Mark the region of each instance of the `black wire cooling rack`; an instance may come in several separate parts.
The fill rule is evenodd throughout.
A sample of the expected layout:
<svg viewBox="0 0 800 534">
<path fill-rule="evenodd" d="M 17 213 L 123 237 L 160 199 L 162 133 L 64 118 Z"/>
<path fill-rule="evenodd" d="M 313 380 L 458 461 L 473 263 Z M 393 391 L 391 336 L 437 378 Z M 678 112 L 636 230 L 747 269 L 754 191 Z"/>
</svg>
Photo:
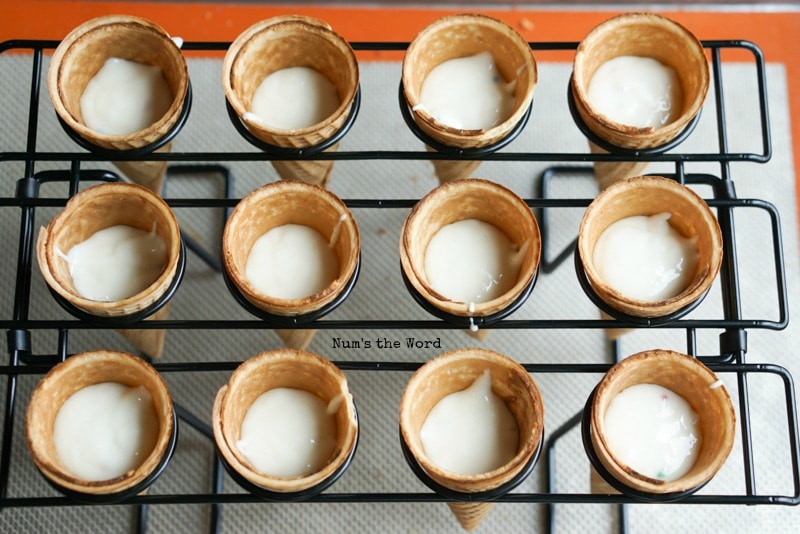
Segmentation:
<svg viewBox="0 0 800 534">
<path fill-rule="evenodd" d="M 88 146 L 73 134 L 76 144 L 89 151 L 51 152 L 37 151 L 44 54 L 58 45 L 57 41 L 16 40 L 0 43 L 0 53 L 22 54 L 30 60 L 30 90 L 24 151 L 0 151 L 2 180 L 16 180 L 16 195 L 0 198 L 0 209 L 19 213 L 16 272 L 2 275 L 15 278 L 12 315 L 0 317 L 0 327 L 7 332 L 8 360 L 0 366 L 5 398 L 0 455 L 0 514 L 3 508 L 78 506 L 83 503 L 66 497 L 37 496 L 9 497 L 12 439 L 23 439 L 23 429 L 14 426 L 15 411 L 26 408 L 18 403 L 17 378 L 23 375 L 43 375 L 57 362 L 69 357 L 69 333 L 77 330 L 116 328 L 119 324 L 80 316 L 66 320 L 30 320 L 31 273 L 34 267 L 34 214 L 39 208 L 65 205 L 67 198 L 40 198 L 39 185 L 54 181 L 66 182 L 71 197 L 84 182 L 119 180 L 115 173 L 81 168 L 86 162 L 133 161 L 168 161 L 168 176 L 196 171 L 221 173 L 226 185 L 226 198 L 167 199 L 171 208 L 225 208 L 226 215 L 236 203 L 226 163 L 242 161 L 296 160 L 403 160 L 466 159 L 543 162 L 552 164 L 539 178 L 536 198 L 525 199 L 539 219 L 543 240 L 543 256 L 540 277 L 561 267 L 573 253 L 574 243 L 559 252 L 551 250 L 548 215 L 561 208 L 585 208 L 592 199 L 550 198 L 550 185 L 563 174 L 590 173 L 592 168 L 575 165 L 600 161 L 628 161 L 635 159 L 673 163 L 675 169 L 671 177 L 682 183 L 709 185 L 713 194 L 706 202 L 716 211 L 724 239 L 724 261 L 720 276 L 722 292 L 722 317 L 693 320 L 686 310 L 660 320 L 644 320 L 612 314 L 612 319 L 503 319 L 490 327 L 496 329 L 598 329 L 631 326 L 635 328 L 671 328 L 686 331 L 686 353 L 701 359 L 717 373 L 734 376 L 737 382 L 742 457 L 727 460 L 741 463 L 745 486 L 736 494 L 687 496 L 682 502 L 701 504 L 800 504 L 800 454 L 794 386 L 790 372 L 776 365 L 746 363 L 748 329 L 780 330 L 789 325 L 780 221 L 776 207 L 762 200 L 736 198 L 730 171 L 732 162 L 766 163 L 772 155 L 764 59 L 759 47 L 744 41 L 702 41 L 710 57 L 716 101 L 715 114 L 718 150 L 711 153 L 684 153 L 677 150 L 682 139 L 691 134 L 693 123 L 672 145 L 648 150 L 625 150 L 605 145 L 609 154 L 516 152 L 501 150 L 510 139 L 489 149 L 473 151 L 442 147 L 416 128 L 403 105 L 399 105 L 412 132 L 439 152 L 382 150 L 321 152 L 322 147 L 293 151 L 265 146 L 249 138 L 262 151 L 155 153 L 156 146 L 119 153 Z M 755 375 L 774 375 L 783 383 L 788 440 L 783 444 L 791 459 L 793 493 L 784 495 L 764 494 L 756 490 L 748 378 Z M 742 311 L 733 216 L 741 210 L 759 210 L 768 214 L 775 274 L 776 319 L 744 319 Z M 761 150 L 755 154 L 729 151 L 721 57 L 722 50 L 741 50 L 751 55 L 757 78 Z M 559 492 L 556 486 L 555 459 L 557 441 L 580 422 L 583 413 L 578 413 L 558 429 L 547 429 L 541 461 L 547 464 L 548 490 L 540 493 L 515 492 L 484 494 L 481 498 L 503 502 L 548 504 L 548 527 L 553 530 L 555 505 L 563 503 L 615 503 L 620 505 L 620 529 L 626 530 L 624 503 L 639 502 L 630 496 Z M 218 531 L 223 504 L 259 502 L 263 499 L 251 493 L 224 493 L 222 487 L 223 470 L 218 458 L 213 467 L 213 481 L 207 492 L 133 496 L 123 503 L 138 506 L 137 530 L 146 530 L 148 505 L 212 504 L 210 531 Z M 463 327 L 438 318 L 429 320 L 400 320 L 372 318 L 364 320 L 316 320 L 288 327 L 324 329 L 452 329 Z M 334 487 L 309 499 L 308 503 L 443 502 L 455 497 L 432 492 L 410 493 L 337 493 Z M 237 319 L 140 321 L 136 318 L 126 328 L 139 329 L 228 330 L 264 328 L 262 319 Z M 157 362 L 153 365 L 162 373 L 232 371 L 240 362 L 180 362 Z M 522 363 L 529 372 L 571 374 L 604 373 L 611 364 Z M 384 361 L 334 361 L 343 370 L 383 372 L 413 371 L 422 364 Z M 408 209 L 418 200 L 376 199 L 344 200 L 350 208 L 385 209 Z M 697 333 L 702 330 L 719 331 L 719 351 L 715 354 L 697 354 Z M 175 405 L 180 422 L 213 439 L 209 426 L 185 407 Z M 56 347 L 43 351 L 34 351 L 31 333 L 40 330 L 58 332 Z M 182 235 L 185 245 L 216 271 L 222 271 L 218 258 L 208 253 L 188 235 Z M 409 43 L 352 42 L 354 50 L 404 51 Z M 183 50 L 217 52 L 228 49 L 225 42 L 186 42 Z M 718 163 L 719 175 L 686 173 L 685 164 L 692 162 Z M 571 51 L 578 45 L 572 42 L 530 43 L 534 51 Z M 63 163 L 63 171 L 36 171 L 39 162 Z M 576 272 L 586 294 L 593 298 L 577 261 Z M 9 171 L 8 163 L 25 164 L 22 177 Z M 591 139 L 593 135 L 573 112 L 577 126 Z M 358 99 L 351 113 L 351 124 L 358 112 Z M 184 107 L 189 114 L 191 91 Z M 249 134 L 234 120 L 242 136 Z M 14 244 L 2 244 L 8 254 Z M 180 120 L 172 135 L 182 128 Z"/>
</svg>

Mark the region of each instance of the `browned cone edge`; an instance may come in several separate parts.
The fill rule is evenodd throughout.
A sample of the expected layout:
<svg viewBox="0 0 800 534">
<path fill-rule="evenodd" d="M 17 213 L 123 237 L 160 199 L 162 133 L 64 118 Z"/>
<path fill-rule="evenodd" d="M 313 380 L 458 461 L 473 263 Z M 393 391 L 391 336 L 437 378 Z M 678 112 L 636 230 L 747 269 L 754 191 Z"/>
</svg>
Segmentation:
<svg viewBox="0 0 800 534">
<path fill-rule="evenodd" d="M 698 360 L 684 354 L 668 350 L 655 349 L 638 353 L 623 360 L 610 369 L 598 385 L 591 409 L 591 425 L 590 432 L 592 445 L 602 464 L 614 478 L 632 489 L 649 493 L 661 494 L 685 492 L 703 484 L 712 478 L 724 463 L 732 448 L 735 432 L 736 417 L 728 392 L 717 376 Z M 669 482 L 654 479 L 637 472 L 618 458 L 610 449 L 605 437 L 605 411 L 613 398 L 623 390 L 633 385 L 646 383 L 660 385 L 683 397 L 699 416 L 701 447 L 697 460 L 689 472 L 679 479 Z"/>
<path fill-rule="evenodd" d="M 536 62 L 529 45 L 514 29 L 499 20 L 480 14 L 458 14 L 441 18 L 429 25 L 418 34 L 407 49 L 402 66 L 403 95 L 414 121 L 423 132 L 445 145 L 462 148 L 479 148 L 495 143 L 506 137 L 522 118 L 532 101 L 538 75 Z M 420 106 L 420 95 L 423 82 L 432 69 L 447 60 L 474 55 L 486 51 L 491 52 L 500 74 L 508 83 L 516 79 L 514 110 L 503 122 L 489 129 L 468 130 L 451 127 L 436 120 L 427 110 Z M 435 171 L 441 183 L 471 176 L 480 163 L 479 161 L 433 160 Z"/>
<path fill-rule="evenodd" d="M 345 376 L 337 367 L 323 357 L 309 352 L 290 349 L 279 349 L 259 354 L 241 364 L 233 373 L 228 383 L 220 389 L 215 399 L 212 416 L 212 424 L 216 445 L 228 464 L 251 483 L 269 490 L 283 493 L 300 491 L 316 486 L 330 477 L 348 457 L 356 444 L 358 427 L 353 400 L 348 388 Z M 339 403 L 335 415 L 337 427 L 337 444 L 327 464 L 315 473 L 294 477 L 278 477 L 260 472 L 253 467 L 237 448 L 236 443 L 240 438 L 241 424 L 250 406 L 262 393 L 278 387 L 292 388 L 307 391 L 319 397 L 326 403 Z"/>
<path fill-rule="evenodd" d="M 710 83 L 708 61 L 702 45 L 691 32 L 679 24 L 662 16 L 650 13 L 628 13 L 611 18 L 594 28 L 579 44 L 575 55 L 571 87 L 577 111 L 587 127 L 601 138 L 614 145 L 626 148 L 639 149 L 658 147 L 674 139 L 700 111 L 705 101 Z M 680 116 L 672 122 L 660 128 L 628 126 L 614 121 L 593 109 L 588 97 L 588 86 L 596 70 L 608 60 L 625 55 L 650 57 L 674 69 L 681 81 L 683 100 Z M 603 189 L 615 180 L 637 175 L 647 166 L 645 162 L 598 162 L 595 166 L 596 178 Z M 602 150 L 590 143 L 591 152 L 603 153 Z"/>
<path fill-rule="evenodd" d="M 123 352 L 101 350 L 78 354 L 53 367 L 38 384 L 32 394 L 26 414 L 26 441 L 34 462 L 43 474 L 57 485 L 78 493 L 96 495 L 115 494 L 137 486 L 157 467 L 166 451 L 173 431 L 174 418 L 172 402 L 166 384 L 154 368 L 138 357 Z M 104 382 L 117 382 L 129 387 L 145 387 L 152 397 L 153 406 L 159 426 L 157 440 L 153 449 L 139 466 L 116 478 L 103 481 L 86 481 L 73 476 L 62 464 L 56 451 L 53 439 L 53 424 L 60 408 L 69 397 L 85 387 Z"/>
<path fill-rule="evenodd" d="M 490 181 L 476 178 L 448 182 L 437 187 L 420 200 L 412 210 L 403 225 L 399 247 L 402 268 L 411 285 L 430 303 L 445 312 L 463 317 L 483 317 L 500 311 L 513 302 L 532 282 L 540 261 L 541 241 L 538 224 L 531 210 L 524 201 L 509 189 Z M 443 226 L 465 219 L 477 219 L 493 225 L 505 234 L 519 250 L 526 246 L 517 281 L 511 289 L 499 297 L 483 303 L 475 303 L 473 311 L 469 311 L 469 303 L 453 301 L 435 291 L 428 282 L 424 267 L 425 252 L 431 239 Z"/>
<path fill-rule="evenodd" d="M 160 139 L 173 127 L 180 115 L 189 84 L 188 69 L 180 50 L 163 28 L 149 20 L 127 15 L 108 15 L 89 20 L 73 29 L 60 43 L 53 55 L 48 73 L 48 89 L 56 112 L 66 124 L 87 141 L 110 150 L 125 150 L 143 147 Z M 173 100 L 169 109 L 162 118 L 143 130 L 125 135 L 109 135 L 93 131 L 84 124 L 80 108 L 80 98 L 86 86 L 105 62 L 111 56 L 160 68 L 172 92 Z"/>
<path fill-rule="evenodd" d="M 585 211 L 578 233 L 578 251 L 588 279 L 598 296 L 611 307 L 629 315 L 640 317 L 661 317 L 681 309 L 698 299 L 711 287 L 719 271 L 722 260 L 722 234 L 715 216 L 702 198 L 689 188 L 668 178 L 653 176 L 629 178 L 616 183 L 598 195 Z M 594 247 L 600 235 L 613 223 L 624 218 L 640 215 L 650 216 L 665 212 L 672 213 L 668 223 L 685 238 L 696 238 L 698 260 L 693 279 L 680 294 L 662 301 L 648 302 L 631 298 L 610 287 L 600 276 L 594 265 L 593 257 Z"/>
<path fill-rule="evenodd" d="M 231 214 L 223 232 L 223 264 L 231 280 L 247 300 L 262 310 L 278 315 L 287 316 L 300 315 L 316 311 L 332 301 L 340 294 L 354 274 L 360 253 L 360 235 L 354 217 L 342 201 L 332 193 L 320 187 L 297 181 L 278 181 L 261 187 L 253 191 L 241 200 Z M 271 229 L 286 224 L 298 224 L 307 226 L 319 232 L 326 241 L 330 243 L 334 230 L 339 226 L 340 232 L 333 249 L 339 261 L 339 274 L 329 285 L 317 294 L 297 299 L 285 299 L 273 297 L 257 290 L 248 280 L 245 272 L 246 262 L 255 241 Z"/>
<path fill-rule="evenodd" d="M 416 371 L 407 384 L 400 403 L 400 429 L 402 438 L 422 469 L 437 483 L 454 491 L 473 493 L 486 491 L 499 487 L 514 478 L 533 456 L 542 438 L 544 417 L 542 400 L 535 382 L 520 364 L 500 353 L 480 348 L 467 348 L 444 353 L 425 364 Z M 502 399 L 514 416 L 519 426 L 520 443 L 517 454 L 506 464 L 492 471 L 477 475 L 461 475 L 443 469 L 427 458 L 420 436 L 420 431 L 429 413 L 438 402 L 447 395 L 465 389 L 481 376 L 488 369 L 491 373 L 493 393 Z M 492 507 L 492 502 L 475 503 L 456 503 L 451 508 L 466 529 L 473 530 Z"/>
<path fill-rule="evenodd" d="M 105 183 L 90 187 L 72 197 L 61 212 L 55 216 L 48 226 L 40 229 L 37 245 L 37 257 L 40 269 L 47 284 L 61 296 L 80 309 L 92 314 L 105 317 L 114 317 L 130 315 L 154 303 L 167 289 L 175 276 L 180 252 L 180 234 L 178 224 L 173 212 L 161 198 L 143 186 L 126 183 Z M 94 301 L 81 296 L 75 289 L 67 263 L 56 251 L 66 254 L 75 245 L 84 241 L 96 232 L 114 225 L 127 225 L 149 232 L 154 228 L 166 244 L 168 252 L 167 262 L 162 273 L 148 288 L 137 294 L 122 300 L 109 302 Z"/>
</svg>

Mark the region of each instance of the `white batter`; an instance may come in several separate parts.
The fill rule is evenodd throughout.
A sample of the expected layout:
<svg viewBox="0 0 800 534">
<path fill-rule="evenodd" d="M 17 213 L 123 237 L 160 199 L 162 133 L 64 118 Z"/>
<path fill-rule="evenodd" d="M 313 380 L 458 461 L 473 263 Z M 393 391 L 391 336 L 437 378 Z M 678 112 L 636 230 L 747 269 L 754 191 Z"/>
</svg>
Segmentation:
<svg viewBox="0 0 800 534">
<path fill-rule="evenodd" d="M 256 289 L 265 294 L 281 299 L 297 299 L 313 295 L 323 290 L 335 279 L 339 271 L 338 259 L 330 244 L 314 229 L 303 225 L 288 224 L 273 228 L 257 239 L 248 256 L 245 271 L 246 276 Z"/>
<path fill-rule="evenodd" d="M 593 252 L 593 263 L 601 278 L 610 286 L 628 297 L 647 302 L 656 302 L 679 295 L 692 280 L 698 259 L 695 240 L 684 238 L 667 222 L 672 214 L 662 213 L 651 216 L 635 216 L 622 219 L 612 224 L 600 235 Z"/>
<path fill-rule="evenodd" d="M 306 67 L 292 67 L 279 70 L 267 76 L 260 84 L 253 95 L 250 111 L 258 117 L 264 124 L 279 129 L 291 130 L 309 127 L 321 122 L 334 113 L 340 104 L 340 100 L 336 88 L 327 77 L 313 69 Z"/>
<path fill-rule="evenodd" d="M 489 129 L 501 123 L 512 114 L 514 106 L 514 83 L 507 84 L 500 75 L 490 52 L 483 52 L 473 56 L 447 60 L 430 71 L 423 82 L 420 94 L 420 104 L 438 121 L 454 128 L 472 130 Z"/>
<path fill-rule="evenodd" d="M 680 81 L 675 70 L 652 58 L 632 56 L 619 56 L 602 64 L 593 75 L 588 88 L 588 98 L 592 107 L 613 121 L 630 126 L 660 128 L 674 121 L 680 114 L 683 95 Z"/>
<path fill-rule="evenodd" d="M 504 233 L 491 224 L 475 219 L 466 219 L 443 226 L 432 238 L 425 252 L 424 265 L 426 276 L 430 284 L 437 292 L 455 302 L 463 302 L 469 304 L 486 302 L 502 295 L 512 288 L 518 278 L 521 256 L 517 254 L 516 247 Z"/>
<path fill-rule="evenodd" d="M 466 389 L 446 396 L 436 404 L 427 417 L 422 427 L 420 435 L 425 452 L 431 461 L 448 471 L 459 474 L 474 475 L 488 472 L 503 466 L 516 455 L 519 445 L 519 429 L 515 418 L 504 402 L 491 391 L 491 372 L 487 370 Z"/>
<path fill-rule="evenodd" d="M 72 247 L 65 256 L 57 251 L 67 262 L 76 291 L 85 298 L 97 301 L 119 301 L 139 293 L 155 282 L 164 270 L 168 256 L 166 243 L 154 230 L 149 232 L 126 225 L 115 225 L 97 232 L 84 241 Z"/>
<path fill-rule="evenodd" d="M 259 396 L 249 408 L 242 423 L 241 436 L 237 443 L 238 449 L 258 471 L 272 476 L 291 477 L 307 475 L 317 471 L 327 463 L 336 445 L 336 423 L 333 416 L 335 406 L 333 402 L 330 408 L 318 397 L 309 392 L 291 388 L 277 388 L 268 391 Z"/>
<path fill-rule="evenodd" d="M 77 477 L 87 481 L 100 481 L 113 479 L 139 466 L 150 453 L 155 445 L 159 428 L 149 392 L 143 387 L 131 388 L 112 381 L 89 386 L 78 391 L 66 400 L 59 410 L 54 423 L 54 445 L 59 458 L 67 470 Z"/>
<path fill-rule="evenodd" d="M 666 388 L 653 384 L 638 384 L 623 390 L 610 402 L 605 415 L 606 437 L 609 447 L 622 461 L 635 470 L 651 478 L 667 481 L 675 480 L 686 474 L 694 464 L 700 449 L 700 437 L 699 418 L 685 399 Z"/>
<path fill-rule="evenodd" d="M 144 129 L 156 122 L 169 110 L 173 98 L 170 88 L 159 67 L 140 64 L 135 62 L 118 58 L 110 58 L 88 83 L 80 99 L 81 114 L 85 125 L 98 133 L 109 135 L 127 135 Z"/>
</svg>

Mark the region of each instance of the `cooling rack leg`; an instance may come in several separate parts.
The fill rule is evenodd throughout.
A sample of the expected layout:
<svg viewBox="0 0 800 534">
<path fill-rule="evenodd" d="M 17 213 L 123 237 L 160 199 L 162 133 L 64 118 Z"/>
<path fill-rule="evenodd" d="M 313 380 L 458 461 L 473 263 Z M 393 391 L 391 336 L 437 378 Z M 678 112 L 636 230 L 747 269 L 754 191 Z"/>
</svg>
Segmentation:
<svg viewBox="0 0 800 534">
<path fill-rule="evenodd" d="M 233 176 L 229 168 L 222 165 L 209 164 L 205 165 L 173 165 L 168 167 L 161 196 L 166 196 L 167 185 L 170 177 L 202 174 L 221 177 L 224 188 L 224 198 L 229 200 L 233 195 L 233 185 L 234 181 Z M 181 236 L 187 248 L 193 252 L 210 267 L 218 272 L 222 272 L 222 267 L 220 259 L 214 254 L 207 250 L 203 245 L 186 233 L 181 230 Z M 222 218 L 222 228 L 224 228 L 231 211 L 230 207 L 223 209 Z"/>
<path fill-rule="evenodd" d="M 211 427 L 179 404 L 173 402 L 174 409 L 179 418 L 199 432 L 213 443 L 214 438 Z M 215 496 L 222 492 L 223 471 L 221 462 L 215 453 L 212 469 L 212 491 Z M 221 519 L 221 505 L 217 503 L 212 503 L 211 505 L 209 533 L 216 534 L 219 530 Z"/>
<path fill-rule="evenodd" d="M 139 534 L 144 534 L 147 530 L 147 520 L 148 516 L 149 508 L 147 504 L 143 504 L 135 506 L 136 518 L 136 532 Z"/>
<path fill-rule="evenodd" d="M 540 266 L 543 273 L 548 273 L 552 272 L 557 268 L 572 254 L 577 242 L 577 237 L 551 260 L 548 253 L 549 231 L 549 226 L 546 209 L 540 209 L 538 215 L 542 245 L 542 254 Z M 550 166 L 543 171 L 539 177 L 537 184 L 536 194 L 539 198 L 544 199 L 548 198 L 548 191 L 551 180 L 557 178 L 559 174 L 564 175 L 578 175 L 591 174 L 593 171 L 592 167 L 584 166 Z"/>
</svg>

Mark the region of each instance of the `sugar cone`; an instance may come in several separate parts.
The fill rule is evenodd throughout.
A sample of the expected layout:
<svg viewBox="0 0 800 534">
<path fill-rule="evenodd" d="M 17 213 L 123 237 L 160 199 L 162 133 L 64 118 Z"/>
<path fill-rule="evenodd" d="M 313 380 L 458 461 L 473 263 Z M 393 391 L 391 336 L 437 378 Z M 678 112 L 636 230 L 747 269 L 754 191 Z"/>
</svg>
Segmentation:
<svg viewBox="0 0 800 534">
<path fill-rule="evenodd" d="M 34 462 L 43 475 L 58 486 L 77 493 L 96 496 L 113 494 L 134 489 L 144 482 L 162 462 L 175 431 L 173 405 L 166 385 L 155 369 L 140 358 L 127 353 L 101 350 L 74 355 L 56 366 L 38 383 L 31 396 L 26 415 L 26 440 Z M 64 466 L 58 455 L 53 438 L 54 421 L 61 407 L 68 398 L 83 388 L 105 382 L 117 382 L 129 387 L 144 387 L 150 394 L 156 419 L 159 425 L 156 443 L 151 451 L 143 452 L 143 461 L 136 467 L 118 477 L 103 481 L 88 481 L 74 475 Z"/>
<path fill-rule="evenodd" d="M 504 355 L 484 349 L 473 348 L 448 352 L 437 357 L 420 367 L 410 379 L 402 396 L 400 407 L 400 429 L 402 438 L 413 458 L 431 479 L 442 486 L 461 493 L 475 493 L 492 490 L 507 484 L 521 472 L 540 445 L 543 429 L 543 407 L 541 397 L 534 381 L 522 366 Z M 466 388 L 487 371 L 491 373 L 493 393 L 504 400 L 519 425 L 519 444 L 517 454 L 504 465 L 492 471 L 475 475 L 467 475 L 451 472 L 440 467 L 427 456 L 420 434 L 421 429 L 433 407 L 446 396 Z M 492 509 L 493 502 L 461 501 L 447 503 L 463 527 L 468 530 L 474 530 Z"/>
<path fill-rule="evenodd" d="M 464 530 L 469 531 L 475 530 L 488 515 L 494 507 L 494 503 L 490 502 L 447 502 L 448 506 Z"/>
<path fill-rule="evenodd" d="M 434 167 L 435 174 L 441 184 L 454 180 L 470 178 L 480 165 L 481 160 L 430 160 Z M 426 150 L 432 152 L 436 151 L 430 147 L 426 146 Z"/>
<path fill-rule="evenodd" d="M 282 179 L 287 180 L 298 180 L 326 188 L 333 168 L 334 160 L 287 160 L 281 161 L 275 160 L 271 163 Z M 338 144 L 329 150 L 332 151 L 338 149 Z"/>
<path fill-rule="evenodd" d="M 402 68 L 403 94 L 414 121 L 424 133 L 446 146 L 465 149 L 486 147 L 503 139 L 522 119 L 531 103 L 537 79 L 537 66 L 529 45 L 514 29 L 500 21 L 484 15 L 472 14 L 459 14 L 441 18 L 422 30 L 411 43 L 404 57 Z M 431 70 L 447 60 L 474 55 L 486 51 L 491 52 L 500 74 L 507 83 L 514 84 L 514 105 L 512 113 L 499 124 L 490 128 L 470 130 L 452 127 L 435 119 L 420 102 L 422 84 Z M 477 168 L 480 161 L 454 160 L 432 160 L 440 184 L 458 178 L 468 178 Z"/>
<path fill-rule="evenodd" d="M 714 476 L 724 463 L 732 448 L 735 435 L 736 417 L 728 392 L 716 375 L 695 358 L 672 351 L 656 349 L 635 354 L 621 361 L 609 370 L 598 385 L 591 407 L 591 424 L 590 428 L 591 444 L 600 462 L 610 475 L 627 487 L 639 491 L 655 494 L 679 493 L 693 490 L 704 484 Z M 637 384 L 657 384 L 684 398 L 699 417 L 699 452 L 695 463 L 685 475 L 672 481 L 651 478 L 626 465 L 609 446 L 605 433 L 605 412 L 612 399 L 623 390 Z"/>
<path fill-rule="evenodd" d="M 146 187 L 160 196 L 162 192 L 167 168 L 167 161 L 123 161 L 115 162 L 115 166 L 127 176 L 132 182 Z M 172 148 L 172 143 L 170 142 L 155 152 L 164 153 L 170 153 Z"/>
<path fill-rule="evenodd" d="M 643 175 L 651 163 L 643 161 L 605 162 L 599 161 L 593 164 L 595 179 L 601 191 L 620 180 Z M 590 151 L 594 154 L 607 154 L 608 152 L 602 149 L 593 143 L 589 142 Z"/>
<path fill-rule="evenodd" d="M 162 139 L 176 124 L 181 114 L 189 84 L 188 68 L 180 50 L 163 28 L 148 20 L 126 15 L 109 15 L 90 20 L 73 29 L 60 43 L 53 55 L 48 73 L 48 90 L 56 112 L 65 123 L 80 136 L 95 145 L 110 150 L 127 150 L 141 148 Z M 85 125 L 80 108 L 80 99 L 88 83 L 108 59 L 115 57 L 159 67 L 171 90 L 173 99 L 167 112 L 158 120 L 143 130 L 123 135 L 110 135 L 95 131 Z"/>
<path fill-rule="evenodd" d="M 488 338 L 490 334 L 490 330 L 485 329 L 481 329 L 473 330 L 469 329 L 464 331 L 472 337 L 482 342 Z"/>
<path fill-rule="evenodd" d="M 311 342 L 317 331 L 313 329 L 276 329 L 275 331 L 287 348 L 299 350 L 305 350 Z"/>
<path fill-rule="evenodd" d="M 611 18 L 596 27 L 579 43 L 575 56 L 571 87 L 576 109 L 581 119 L 592 132 L 612 145 L 630 149 L 644 149 L 658 147 L 676 138 L 700 111 L 706 98 L 710 81 L 708 64 L 702 44 L 683 26 L 659 15 L 647 13 L 628 13 Z M 636 56 L 652 58 L 675 70 L 681 83 L 682 101 L 677 104 L 680 108 L 678 116 L 671 122 L 659 128 L 630 126 L 613 121 L 594 109 L 588 96 L 588 89 L 592 76 L 603 63 L 618 56 Z M 625 162 L 604 162 L 595 165 L 598 183 L 603 190 L 614 181 L 639 175 L 643 169 L 637 161 Z M 599 153 L 597 148 L 590 143 L 592 153 Z"/>
<path fill-rule="evenodd" d="M 240 34 L 231 45 L 224 59 L 222 68 L 223 88 L 228 101 L 244 124 L 255 137 L 268 144 L 285 148 L 306 148 L 323 143 L 341 131 L 350 115 L 359 84 L 358 65 L 353 51 L 349 44 L 324 21 L 304 16 L 291 15 L 276 17 L 258 22 Z M 251 112 L 251 103 L 256 89 L 267 76 L 279 70 L 299 66 L 312 68 L 330 80 L 336 88 L 341 102 L 335 112 L 321 122 L 307 127 L 288 130 L 270 126 Z M 273 165 L 283 179 L 296 179 L 325 187 L 333 166 L 333 160 L 310 161 L 306 160 L 272 161 Z M 338 146 L 334 145 L 328 151 L 335 151 Z"/>
<path fill-rule="evenodd" d="M 399 249 L 402 269 L 407 278 L 416 291 L 433 306 L 449 314 L 465 318 L 490 316 L 504 309 L 516 300 L 532 282 L 540 260 L 541 242 L 538 225 L 528 205 L 509 189 L 492 182 L 476 178 L 465 180 L 455 180 L 439 186 L 418 202 L 407 218 L 402 229 Z M 504 294 L 485 302 L 467 303 L 454 300 L 436 291 L 429 282 L 425 270 L 425 253 L 431 239 L 443 226 L 465 219 L 477 219 L 493 225 L 507 236 L 522 255 L 516 283 Z"/>
<path fill-rule="evenodd" d="M 105 183 L 88 188 L 70 199 L 64 209 L 45 227 L 41 228 L 37 245 L 37 257 L 40 269 L 46 282 L 57 294 L 85 312 L 102 317 L 117 317 L 130 315 L 151 306 L 167 291 L 177 274 L 181 240 L 177 220 L 168 205 L 154 193 L 142 186 L 126 183 Z M 122 224 L 148 231 L 154 229 L 165 240 L 168 252 L 167 262 L 161 274 L 149 287 L 138 293 L 122 300 L 109 302 L 96 301 L 83 297 L 75 288 L 67 262 L 61 257 L 75 245 L 82 242 L 98 231 L 116 225 Z M 164 330 L 128 330 L 120 332 L 138 348 L 152 357 L 159 357 L 163 347 Z M 151 318 L 165 319 L 169 309 L 168 303 Z"/>
<path fill-rule="evenodd" d="M 608 328 L 604 330 L 607 339 L 612 341 L 617 340 L 623 336 L 631 332 L 634 329 L 628 328 Z M 613 319 L 610 315 L 600 310 L 600 318 L 603 320 L 608 320 Z"/>
<path fill-rule="evenodd" d="M 720 269 L 722 260 L 722 235 L 716 218 L 704 200 L 691 189 L 667 178 L 648 176 L 631 178 L 615 183 L 597 196 L 585 212 L 579 228 L 578 243 L 578 253 L 587 278 L 597 296 L 611 307 L 625 314 L 638 317 L 663 317 L 684 308 L 703 296 L 713 283 Z M 627 296 L 604 281 L 594 261 L 594 247 L 603 232 L 614 222 L 636 215 L 652 215 L 670 212 L 669 224 L 684 237 L 694 239 L 697 253 L 697 264 L 691 281 L 679 294 L 659 301 L 647 301 Z"/>
<path fill-rule="evenodd" d="M 164 329 L 122 329 L 116 331 L 129 341 L 142 352 L 152 358 L 157 359 L 162 356 L 167 331 Z M 171 306 L 170 301 L 160 309 L 145 320 L 152 320 L 163 321 L 168 319 Z"/>
<path fill-rule="evenodd" d="M 235 370 L 228 383 L 219 390 L 214 403 L 212 418 L 214 437 L 219 453 L 232 468 L 254 485 L 276 492 L 286 493 L 307 490 L 326 481 L 338 471 L 351 455 L 356 445 L 359 430 L 353 401 L 344 374 L 328 360 L 313 353 L 289 349 L 283 349 L 262 353 L 246 361 Z M 327 403 L 335 418 L 337 430 L 336 445 L 329 458 L 316 472 L 292 477 L 280 477 L 261 472 L 254 467 L 239 449 L 236 443 L 240 440 L 242 422 L 250 407 L 261 394 L 275 388 L 292 388 L 307 391 L 317 396 Z"/>
<path fill-rule="evenodd" d="M 601 477 L 594 468 L 590 466 L 590 492 L 593 494 L 609 495 L 614 494 L 620 493 L 616 490 Z"/>
</svg>

